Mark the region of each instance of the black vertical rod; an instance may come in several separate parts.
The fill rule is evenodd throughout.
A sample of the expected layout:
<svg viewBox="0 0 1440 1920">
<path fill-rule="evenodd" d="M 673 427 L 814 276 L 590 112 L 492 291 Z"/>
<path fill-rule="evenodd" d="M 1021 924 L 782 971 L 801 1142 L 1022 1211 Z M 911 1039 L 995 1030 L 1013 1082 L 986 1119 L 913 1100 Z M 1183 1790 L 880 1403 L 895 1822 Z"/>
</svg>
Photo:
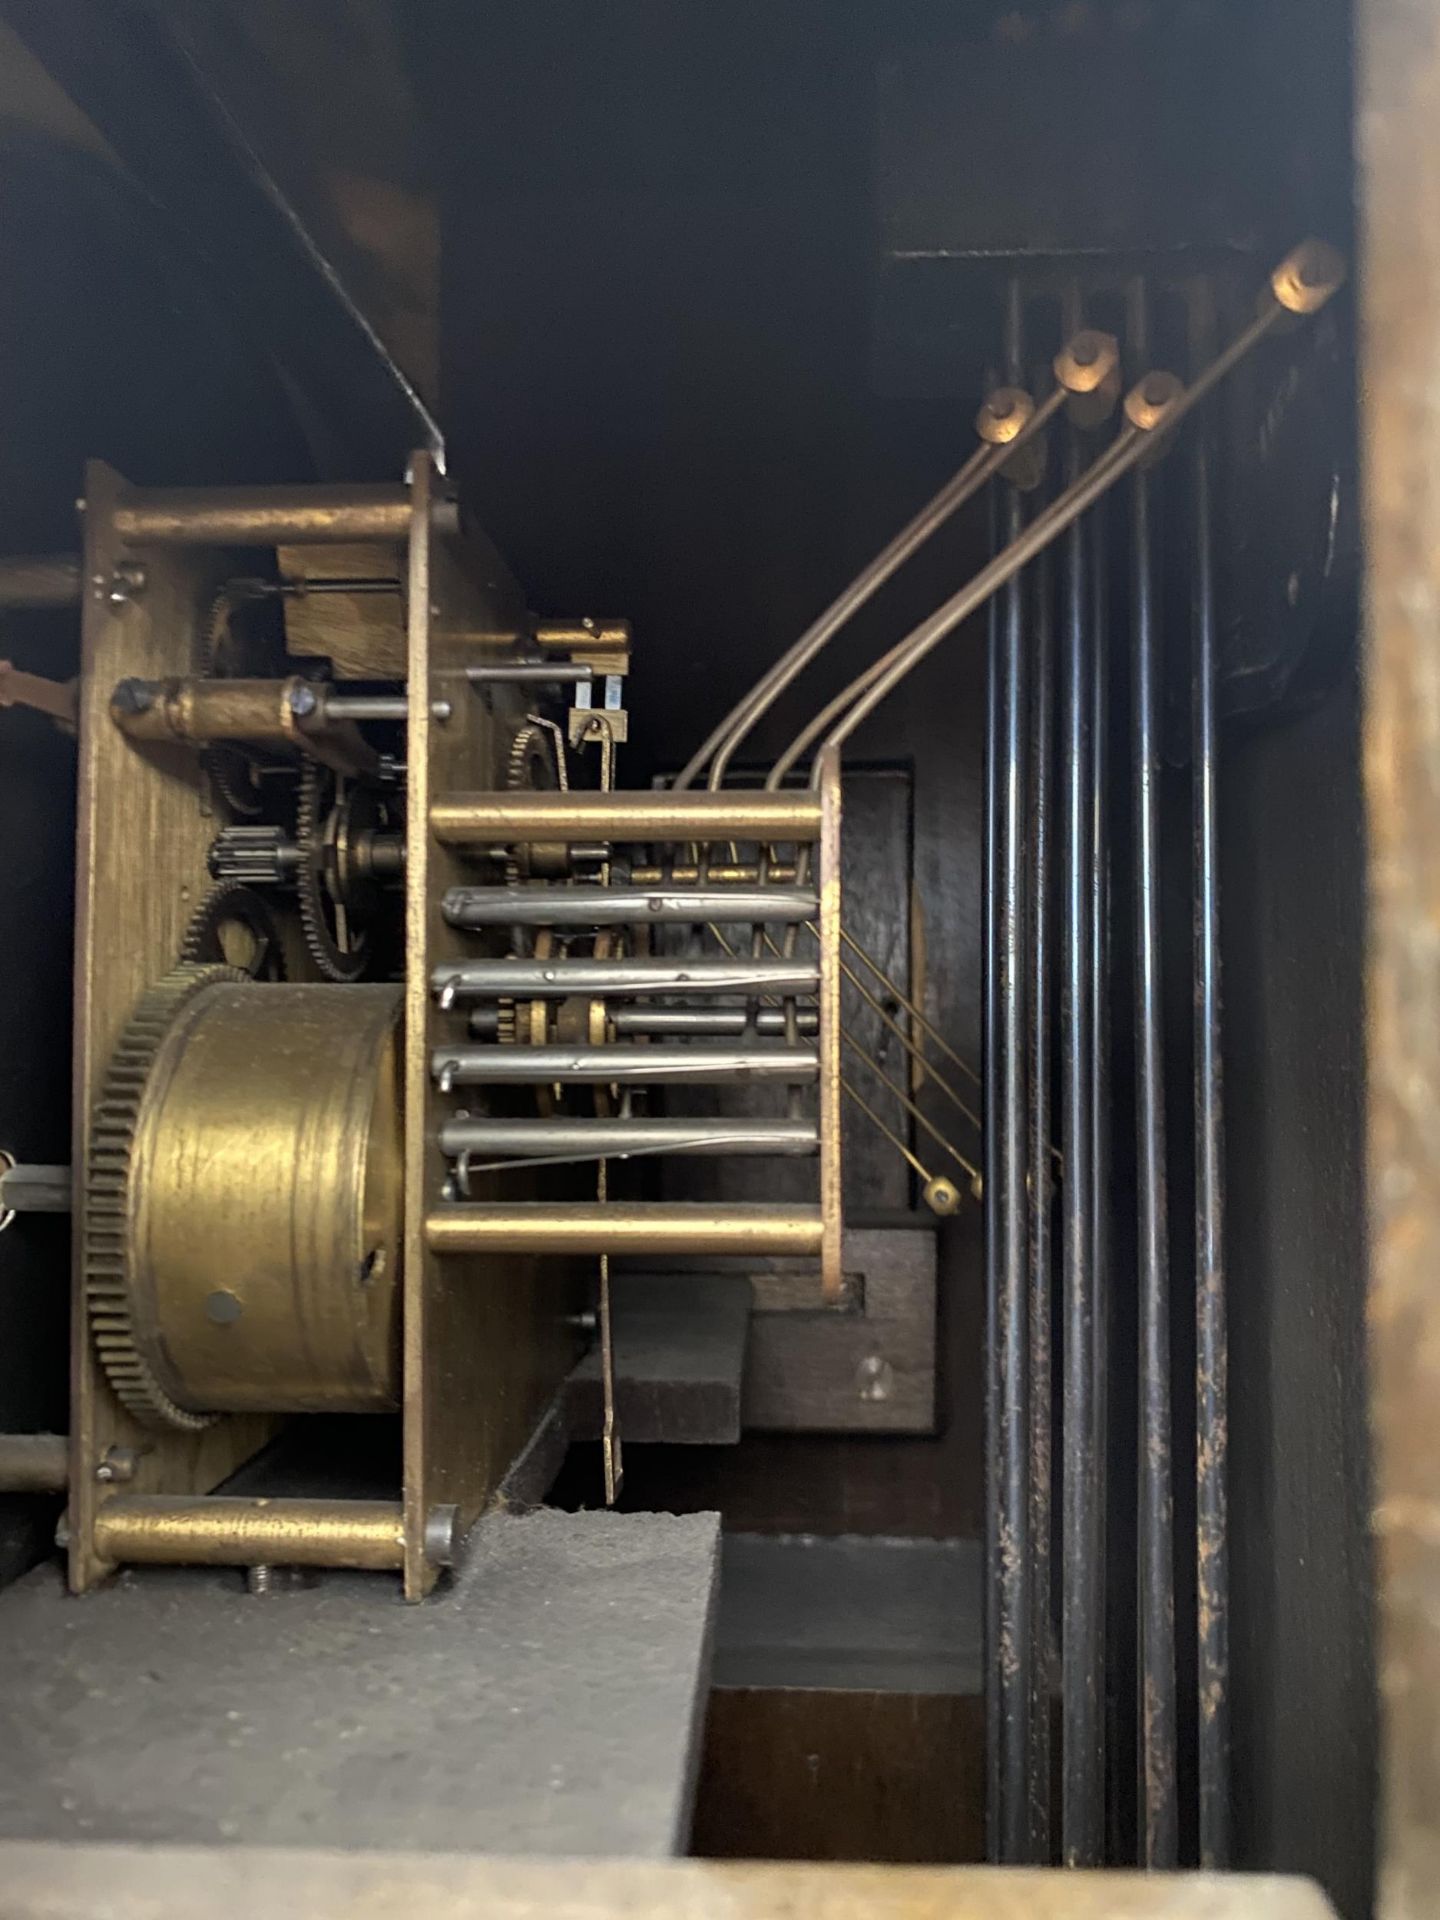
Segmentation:
<svg viewBox="0 0 1440 1920">
<path fill-rule="evenodd" d="M 1026 1105 L 1025 841 L 1027 680 L 1022 586 L 1018 576 L 1000 595 L 994 643 L 989 782 L 993 784 L 988 900 L 986 1107 L 987 1340 L 990 1350 L 993 1409 L 987 1507 L 991 1584 L 986 1670 L 995 1692 L 991 1716 L 991 1852 L 1000 1862 L 1023 1862 L 1028 1852 L 1028 1740 L 1032 1666 L 1028 1484 L 1027 1174 Z M 1007 378 L 1018 383 L 1023 369 L 1022 294 L 1017 280 L 1007 288 L 1005 326 Z M 1016 487 L 1001 475 L 997 516 L 1001 545 L 1017 537 L 1023 526 L 1023 506 Z"/>
<path fill-rule="evenodd" d="M 1052 1316 L 1053 1312 L 1052 941 L 1052 884 L 1055 635 L 1052 567 L 1049 553 L 1038 556 L 1031 573 L 1032 672 L 1028 846 L 1029 929 L 1028 980 L 1028 1145 L 1030 1176 L 1028 1193 L 1029 1507 L 1031 1565 L 1031 1684 L 1028 1774 L 1028 1858 L 1046 1865 L 1050 1862 L 1052 1611 Z"/>
<path fill-rule="evenodd" d="M 1151 474 L 1137 467 L 1132 491 L 1133 797 L 1135 820 L 1135 1014 L 1140 1402 L 1138 1522 L 1140 1663 L 1139 1716 L 1144 1865 L 1151 1868 L 1173 1868 L 1178 1858 L 1169 1298 L 1160 880 L 1161 672 L 1158 644 L 1157 568 L 1152 548 L 1154 509 Z M 1148 296 L 1143 281 L 1135 281 L 1129 298 L 1130 345 L 1141 365 L 1149 354 Z"/>
<path fill-rule="evenodd" d="M 1093 1086 L 1095 1072 L 1093 885 L 1093 648 L 1089 528 L 1079 521 L 1067 533 L 1061 552 L 1061 740 L 1063 799 L 1062 890 L 1062 1038 L 1060 1086 L 1064 1173 L 1062 1182 L 1061 1645 L 1061 1858 L 1067 1866 L 1095 1866 L 1101 1859 L 1103 1798 L 1100 1679 L 1103 1623 L 1095 1407 L 1094 1133 Z M 1066 448 L 1065 483 L 1070 485 L 1085 464 L 1080 434 L 1072 428 Z M 1064 319 L 1067 336 L 1081 325 L 1078 300 L 1069 301 Z"/>
<path fill-rule="evenodd" d="M 1001 1617 L 999 1492 L 1000 1482 L 1000 1195 L 1002 1190 L 999 1117 L 1001 1109 L 1000 918 L 996 910 L 1002 872 L 1000 827 L 1004 787 L 1004 702 L 1003 597 L 991 599 L 987 611 L 986 724 L 984 797 L 982 1045 L 983 1097 L 983 1207 L 985 1260 L 984 1515 L 985 1567 L 984 1614 L 986 1737 L 986 1853 L 991 1862 L 1001 1858 L 1001 1714 L 998 1649 Z M 1002 543 L 1000 482 L 995 482 L 990 497 L 990 538 L 992 550 L 998 552 Z"/>
<path fill-rule="evenodd" d="M 1193 654 L 1194 1008 L 1196 1379 L 1196 1506 L 1197 1528 L 1199 1851 L 1202 1868 L 1225 1868 L 1230 1859 L 1227 1462 L 1228 1430 L 1222 1026 L 1216 771 L 1217 741 L 1217 647 L 1212 511 L 1213 442 L 1202 420 L 1193 430 L 1194 650 Z M 1197 316 L 1195 355 L 1206 352 L 1214 330 L 1207 313 Z"/>
<path fill-rule="evenodd" d="M 1107 1769 L 1108 1551 L 1109 1370 L 1111 1349 L 1110 1212 L 1111 1131 L 1109 721 L 1110 683 L 1107 504 L 1102 498 L 1090 511 L 1086 552 L 1089 567 L 1091 759 L 1087 797 L 1089 819 L 1088 916 L 1090 937 L 1089 980 L 1094 1052 L 1090 1089 L 1091 1135 L 1091 1266 L 1094 1287 L 1091 1457 L 1093 1462 L 1095 1501 L 1092 1518 L 1097 1612 L 1094 1621 L 1097 1707 L 1093 1844 L 1101 1864 L 1106 1858 Z"/>
</svg>

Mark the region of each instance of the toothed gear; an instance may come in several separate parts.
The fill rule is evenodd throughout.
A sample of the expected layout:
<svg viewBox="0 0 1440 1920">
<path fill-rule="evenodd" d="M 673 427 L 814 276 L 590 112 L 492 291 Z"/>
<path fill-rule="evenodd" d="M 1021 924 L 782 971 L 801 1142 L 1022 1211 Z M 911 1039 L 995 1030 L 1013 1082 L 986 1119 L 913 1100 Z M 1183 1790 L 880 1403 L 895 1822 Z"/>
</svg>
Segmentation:
<svg viewBox="0 0 1440 1920">
<path fill-rule="evenodd" d="M 130 1413 L 146 1427 L 201 1431 L 218 1416 L 183 1409 L 161 1388 L 136 1343 L 129 1294 L 129 1179 L 134 1137 L 148 1078 L 158 1050 L 176 1017 L 192 998 L 216 983 L 247 983 L 248 975 L 230 966 L 181 964 L 142 995 L 110 1059 L 93 1113 L 85 1174 L 82 1254 L 87 1314 L 97 1357 L 112 1390 Z"/>
<path fill-rule="evenodd" d="M 306 945 L 318 970 L 328 979 L 343 983 L 354 982 L 363 972 L 369 957 L 368 936 L 356 929 L 343 908 L 337 906 L 326 889 L 325 785 L 335 777 L 314 761 L 306 761 L 301 773 L 297 817 L 297 838 L 301 856 L 297 872 L 297 897 Z"/>
<path fill-rule="evenodd" d="M 506 760 L 505 785 L 509 791 L 548 791 L 565 788 L 566 782 L 563 765 L 558 765 L 548 729 L 532 718 L 520 726 L 512 737 Z M 521 863 L 512 856 L 505 861 L 503 876 L 505 884 L 513 886 L 523 878 Z M 523 873 L 530 871 L 527 863 Z"/>
<path fill-rule="evenodd" d="M 229 825 L 217 835 L 208 852 L 207 863 L 212 878 L 218 882 L 258 886 L 284 886 L 292 878 L 299 851 L 279 825 L 258 825 Z"/>
<path fill-rule="evenodd" d="M 272 912 L 260 894 L 240 883 L 223 883 L 213 889 L 192 918 L 182 941 L 179 957 L 181 962 L 195 965 L 231 964 L 224 950 L 222 931 L 225 925 L 238 923 L 248 928 L 256 942 L 254 962 L 240 969 L 251 979 L 275 982 L 285 979 L 283 942 Z"/>
<path fill-rule="evenodd" d="M 561 783 L 550 738 L 546 729 L 532 721 L 521 726 L 513 736 L 507 761 L 506 786 L 511 791 L 534 790 L 548 791 L 556 789 Z"/>
</svg>

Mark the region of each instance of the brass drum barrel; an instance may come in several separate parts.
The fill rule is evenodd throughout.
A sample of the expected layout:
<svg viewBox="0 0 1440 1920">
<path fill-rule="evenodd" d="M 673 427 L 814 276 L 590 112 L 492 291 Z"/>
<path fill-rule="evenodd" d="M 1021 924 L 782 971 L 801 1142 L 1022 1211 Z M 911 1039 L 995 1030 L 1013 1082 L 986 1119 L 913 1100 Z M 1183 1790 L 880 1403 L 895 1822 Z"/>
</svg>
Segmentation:
<svg viewBox="0 0 1440 1920">
<path fill-rule="evenodd" d="M 225 981 L 208 987 L 184 1004 L 156 1052 L 136 1123 L 129 1179 L 129 1286 L 134 1339 L 160 1386 L 183 1408 L 199 1411 L 370 1411 L 392 1406 L 398 1397 L 402 1167 L 397 1030 L 403 989 L 389 985 L 255 985 Z"/>
</svg>

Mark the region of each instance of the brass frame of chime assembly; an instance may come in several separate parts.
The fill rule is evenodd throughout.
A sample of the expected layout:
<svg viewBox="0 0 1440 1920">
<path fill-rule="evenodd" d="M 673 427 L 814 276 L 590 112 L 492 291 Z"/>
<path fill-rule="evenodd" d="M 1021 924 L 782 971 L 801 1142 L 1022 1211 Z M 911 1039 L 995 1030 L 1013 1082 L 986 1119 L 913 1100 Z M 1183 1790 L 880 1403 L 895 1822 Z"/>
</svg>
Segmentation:
<svg viewBox="0 0 1440 1920">
<path fill-rule="evenodd" d="M 78 1201 L 69 1549 L 72 1585 L 82 1590 L 122 1561 L 401 1566 L 410 1597 L 424 1594 L 528 1437 L 576 1356 L 586 1265 L 624 1251 L 817 1256 L 828 1295 L 840 1291 L 839 776 L 833 757 L 816 791 L 712 794 L 509 792 L 503 786 L 502 746 L 524 711 L 523 670 L 507 682 L 508 661 L 539 643 L 493 554 L 475 568 L 429 460 L 416 456 L 407 488 L 158 494 L 132 490 L 99 464 L 87 476 L 81 684 L 75 1165 L 89 1170 Z M 475 849 L 554 856 L 578 842 L 662 852 L 753 842 L 795 884 L 799 848 L 815 854 L 816 884 L 798 890 L 818 928 L 818 1197 L 812 1208 L 758 1208 L 533 1197 L 523 1171 L 460 1201 L 440 1140 L 451 1083 L 435 1066 L 468 1017 L 434 982 L 497 943 L 447 918 L 444 896 L 495 874 Z M 405 720 L 404 986 L 254 986 L 217 969 L 171 968 L 202 888 L 212 834 L 194 749 L 217 740 L 247 740 L 352 767 L 364 756 L 343 696 L 301 678 L 225 685 L 196 672 L 204 610 L 241 550 L 256 544 L 319 555 L 360 541 L 406 547 L 386 564 L 404 589 L 407 693 L 386 711 Z M 294 1410 L 375 1408 L 402 1406 L 405 1477 L 396 1504 L 231 1499 L 213 1492 Z M 624 628 L 581 623 L 543 636 L 583 661 L 574 674 L 610 672 Z M 285 1241 L 289 1221 L 312 1221 L 305 1246 Z"/>
</svg>

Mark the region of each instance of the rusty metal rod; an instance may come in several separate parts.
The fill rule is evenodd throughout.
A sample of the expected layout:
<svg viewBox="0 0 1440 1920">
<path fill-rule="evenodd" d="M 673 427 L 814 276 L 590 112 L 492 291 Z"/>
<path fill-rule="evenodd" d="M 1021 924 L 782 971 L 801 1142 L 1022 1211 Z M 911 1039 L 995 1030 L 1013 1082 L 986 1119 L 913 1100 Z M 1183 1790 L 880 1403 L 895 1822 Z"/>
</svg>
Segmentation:
<svg viewBox="0 0 1440 1920">
<path fill-rule="evenodd" d="M 1217 641 L 1212 512 L 1211 445 L 1207 434 L 1196 435 L 1193 460 L 1194 618 L 1193 694 L 1194 1010 L 1196 1377 L 1196 1517 L 1197 1525 L 1199 1854 L 1203 1868 L 1222 1869 L 1230 1865 L 1229 1664 L 1227 1281 L 1224 1253 L 1225 1206 L 1219 867 L 1217 807 Z"/>
<path fill-rule="evenodd" d="M 114 509 L 114 531 L 130 545 L 261 546 L 374 541 L 401 542 L 409 538 L 412 514 L 410 493 L 405 486 L 378 485 L 254 487 L 130 490 Z M 435 530 L 453 534 L 458 528 L 458 510 L 453 500 L 439 500 L 433 512 Z"/>
<path fill-rule="evenodd" d="M 1095 1070 L 1091 861 L 1093 650 L 1100 639 L 1092 626 L 1088 530 L 1078 523 L 1069 530 L 1062 554 L 1063 957 L 1061 1080 L 1062 1141 L 1067 1173 L 1062 1192 L 1062 1265 L 1063 1329 L 1061 1516 L 1061 1735 L 1061 1859 L 1068 1866 L 1098 1866 L 1103 1845 L 1103 1769 L 1099 1680 L 1103 1642 L 1094 1393 L 1095 1292 L 1092 1080 Z M 1072 475 L 1081 463 L 1078 435 L 1072 433 L 1067 460 Z"/>
<path fill-rule="evenodd" d="M 69 1442 L 66 1436 L 52 1434 L 0 1434 L 0 1493 L 56 1493 L 65 1491 L 68 1485 L 68 1462 Z"/>
<path fill-rule="evenodd" d="M 1031 1657 L 1027 1786 L 1029 1858 L 1043 1865 L 1050 1860 L 1052 1611 L 1051 1588 L 1052 1462 L 1053 1161 L 1052 1152 L 1052 839 L 1055 645 L 1052 572 L 1048 554 L 1040 557 L 1028 584 L 1032 673 L 1029 802 L 1027 827 L 1028 935 L 1027 1063 L 1028 1187 L 1027 1257 L 1028 1261 L 1029 1541 L 1031 1560 Z"/>
<path fill-rule="evenodd" d="M 1088 788 L 1090 851 L 1089 863 L 1090 997 L 1094 1027 L 1094 1067 L 1090 1084 L 1092 1153 L 1091 1182 L 1092 1270 L 1094 1282 L 1092 1420 L 1091 1453 L 1094 1465 L 1097 1614 L 1095 1651 L 1097 1707 L 1095 1776 L 1098 1804 L 1095 1810 L 1097 1859 L 1104 1860 L 1107 1764 L 1108 1575 L 1111 1324 L 1111 1081 L 1110 806 L 1109 791 L 1110 617 L 1108 583 L 1108 506 L 1099 503 L 1088 528 L 1091 647 L 1091 764 Z"/>
<path fill-rule="evenodd" d="M 984 1506 L 983 1517 L 984 1575 L 983 1603 L 986 1746 L 986 1858 L 993 1863 L 1000 1858 L 1001 1724 L 998 1650 L 1001 1614 L 999 1513 L 1000 1439 L 999 1281 L 1000 1269 L 1000 1152 L 996 1138 L 1000 1107 L 1001 1013 L 1000 920 L 996 907 L 1002 860 L 1001 829 L 1005 732 L 1002 696 L 1005 655 L 1003 624 L 1004 601 L 996 598 L 987 608 L 987 648 L 983 834 L 982 1109 L 985 1125 L 982 1139 L 984 1248 Z M 1001 525 L 999 489 L 993 487 L 990 505 L 990 545 L 998 551 Z"/>
<path fill-rule="evenodd" d="M 1032 1649 L 1028 1481 L 1028 1298 L 1026 1284 L 1026 932 L 1024 807 L 1027 788 L 1028 660 L 1021 583 L 1012 574 L 1000 598 L 991 698 L 995 703 L 987 781 L 995 783 L 992 861 L 986 888 L 988 908 L 986 1161 L 983 1187 L 987 1213 L 987 1292 L 992 1310 L 988 1336 L 994 1355 L 995 1420 L 989 1493 L 992 1608 L 987 1670 L 996 1686 L 993 1855 L 1001 1863 L 1025 1862 L 1029 1854 L 1027 1808 Z M 1020 284 L 1012 280 L 1007 298 L 1006 353 L 1012 381 L 1023 364 L 1023 310 Z M 1019 490 L 1001 479 L 998 518 L 1002 546 L 1007 549 L 1024 534 L 1025 514 Z"/>
<path fill-rule="evenodd" d="M 1133 734 L 1132 769 L 1135 834 L 1135 1043 L 1140 1351 L 1140 1415 L 1138 1481 L 1140 1774 L 1142 1801 L 1143 1864 L 1149 1869 L 1172 1869 L 1178 1858 L 1177 1737 L 1173 1555 L 1171 1353 L 1170 1348 L 1161 875 L 1162 679 L 1159 594 L 1154 538 L 1154 483 L 1151 473 L 1139 467 L 1131 485 L 1131 543 Z M 1150 351 L 1149 292 L 1142 279 L 1132 282 L 1127 297 L 1131 349 L 1143 361 Z"/>
</svg>

